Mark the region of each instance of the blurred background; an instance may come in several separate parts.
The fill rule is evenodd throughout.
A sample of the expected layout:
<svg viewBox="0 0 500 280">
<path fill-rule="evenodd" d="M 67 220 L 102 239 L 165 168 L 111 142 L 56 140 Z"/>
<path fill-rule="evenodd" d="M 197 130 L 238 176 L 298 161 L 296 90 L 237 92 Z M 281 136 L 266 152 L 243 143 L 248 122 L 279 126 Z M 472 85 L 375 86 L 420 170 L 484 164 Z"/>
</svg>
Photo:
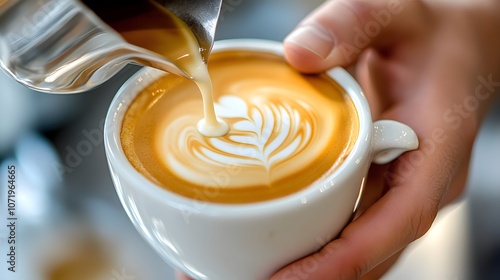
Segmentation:
<svg viewBox="0 0 500 280">
<path fill-rule="evenodd" d="M 167 280 L 174 279 L 173 271 L 145 242 L 134 229 L 121 206 L 112 184 L 105 158 L 102 138 L 103 120 L 111 100 L 121 84 L 139 68 L 131 65 L 98 88 L 90 92 L 74 95 L 53 95 L 31 91 L 19 85 L 0 72 L 0 207 L 0 279 L 44 280 L 61 279 L 75 280 L 84 279 L 124 279 Z M 496 103 L 485 121 L 475 145 L 467 192 L 461 200 L 442 211 L 428 234 L 410 246 L 398 263 L 383 279 L 430 279 L 449 280 L 472 279 L 500 279 L 500 162 L 500 104 Z M 309 1 L 295 0 L 226 0 L 224 4 L 216 35 L 216 39 L 237 38 L 261 38 L 281 41 L 303 17 L 322 2 L 318 0 Z M 8 229 L 6 225 L 6 173 L 8 164 L 17 167 L 17 273 L 8 272 L 6 260 Z"/>
</svg>

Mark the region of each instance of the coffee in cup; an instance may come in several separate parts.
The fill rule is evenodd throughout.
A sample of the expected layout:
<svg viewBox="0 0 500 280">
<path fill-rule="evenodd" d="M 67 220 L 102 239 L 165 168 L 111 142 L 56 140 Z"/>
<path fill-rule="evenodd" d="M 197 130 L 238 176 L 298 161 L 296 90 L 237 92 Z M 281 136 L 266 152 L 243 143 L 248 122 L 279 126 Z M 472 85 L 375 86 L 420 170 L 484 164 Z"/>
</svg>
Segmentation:
<svg viewBox="0 0 500 280">
<path fill-rule="evenodd" d="M 359 123 L 356 108 L 346 92 L 332 79 L 325 74 L 317 75 L 303 75 L 291 68 L 281 57 L 264 52 L 239 50 L 213 53 L 208 63 L 209 72 L 212 80 L 216 115 L 230 125 L 229 133 L 221 137 L 205 137 L 197 131 L 197 122 L 203 118 L 203 104 L 198 88 L 193 82 L 175 75 L 167 74 L 147 86 L 139 93 L 126 112 L 120 135 L 122 147 L 128 159 L 137 170 L 150 180 L 165 189 L 188 198 L 219 203 L 251 203 L 284 197 L 307 187 L 336 169 L 348 155 L 358 137 Z"/>
</svg>

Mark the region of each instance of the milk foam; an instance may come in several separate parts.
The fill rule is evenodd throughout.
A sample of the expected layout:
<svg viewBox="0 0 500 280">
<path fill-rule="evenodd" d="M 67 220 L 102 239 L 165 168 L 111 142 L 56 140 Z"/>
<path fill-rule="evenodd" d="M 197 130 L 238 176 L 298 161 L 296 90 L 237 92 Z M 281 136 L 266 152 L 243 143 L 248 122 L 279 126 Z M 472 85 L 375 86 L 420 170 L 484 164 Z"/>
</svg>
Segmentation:
<svg viewBox="0 0 500 280">
<path fill-rule="evenodd" d="M 218 118 L 214 110 L 213 92 L 211 79 L 207 67 L 203 62 L 200 55 L 198 58 L 198 64 L 194 65 L 188 65 L 196 83 L 202 95 L 203 103 L 204 118 L 197 122 L 197 126 L 198 132 L 207 137 L 219 137 L 225 135 L 229 130 L 229 125 L 222 119 Z"/>
<path fill-rule="evenodd" d="M 278 180 L 295 172 L 294 168 L 281 169 L 277 168 L 281 163 L 289 161 L 295 156 L 302 153 L 311 143 L 318 121 L 312 107 L 303 101 L 290 98 L 294 94 L 282 88 L 263 87 L 246 94 L 238 95 L 227 94 L 220 97 L 215 104 L 217 115 L 230 123 L 231 129 L 225 137 L 209 138 L 200 135 L 192 124 L 196 116 L 186 116 L 176 119 L 165 127 L 160 149 L 164 156 L 164 162 L 173 173 L 187 181 L 202 185 L 213 180 L 212 176 L 217 176 L 215 170 L 222 170 L 227 167 L 234 166 L 240 169 L 239 175 L 229 179 L 223 187 L 242 187 L 248 185 L 270 185 L 272 181 Z"/>
<path fill-rule="evenodd" d="M 273 55 L 240 51 L 212 54 L 209 64 L 215 102 L 214 112 L 231 127 L 227 135 L 212 138 L 204 136 L 197 129 L 198 122 L 205 117 L 199 90 L 192 82 L 174 75 L 167 75 L 157 80 L 141 92 L 128 109 L 123 122 L 120 138 L 125 154 L 131 163 L 138 171 L 157 185 L 183 196 L 198 200 L 226 203 L 245 203 L 269 200 L 293 193 L 308 186 L 338 167 L 349 153 L 358 134 L 357 115 L 354 106 L 340 86 L 324 75 L 302 75 L 291 68 L 280 58 Z"/>
</svg>

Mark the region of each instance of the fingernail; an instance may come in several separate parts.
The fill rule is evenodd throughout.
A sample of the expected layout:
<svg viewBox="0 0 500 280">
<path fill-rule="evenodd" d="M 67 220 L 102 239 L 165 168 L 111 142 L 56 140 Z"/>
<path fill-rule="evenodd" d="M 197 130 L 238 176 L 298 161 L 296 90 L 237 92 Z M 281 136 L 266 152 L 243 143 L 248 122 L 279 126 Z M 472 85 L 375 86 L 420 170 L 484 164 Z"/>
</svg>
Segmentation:
<svg viewBox="0 0 500 280">
<path fill-rule="evenodd" d="M 300 27 L 295 30 L 285 39 L 285 43 L 290 43 L 294 44 L 315 54 L 323 59 L 327 58 L 331 52 L 334 46 L 334 39 L 332 35 L 323 27 L 319 25 L 312 24 L 308 24 Z"/>
</svg>

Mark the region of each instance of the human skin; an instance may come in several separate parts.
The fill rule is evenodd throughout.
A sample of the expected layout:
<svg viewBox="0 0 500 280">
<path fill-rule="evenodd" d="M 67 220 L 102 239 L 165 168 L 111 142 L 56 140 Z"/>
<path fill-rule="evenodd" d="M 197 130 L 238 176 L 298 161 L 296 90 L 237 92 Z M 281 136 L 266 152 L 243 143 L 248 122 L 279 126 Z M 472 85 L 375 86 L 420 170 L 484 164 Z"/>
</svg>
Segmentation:
<svg viewBox="0 0 500 280">
<path fill-rule="evenodd" d="M 499 0 L 329 0 L 303 20 L 284 41 L 286 60 L 298 70 L 307 73 L 318 73 L 336 66 L 346 66 L 360 83 L 370 103 L 374 120 L 390 119 L 402 122 L 413 128 L 419 137 L 420 145 L 418 150 L 408 152 L 389 164 L 372 166 L 361 202 L 354 221 L 347 225 L 340 235 L 317 252 L 282 268 L 273 276 L 271 280 L 379 279 L 395 262 L 407 245 L 424 235 L 428 231 L 440 209 L 460 198 L 466 183 L 472 148 L 479 128 L 489 106 L 497 97 L 500 86 L 500 23 L 497 15 L 500 10 Z"/>
<path fill-rule="evenodd" d="M 394 263 L 407 245 L 422 236 L 428 231 L 440 209 L 459 198 L 465 187 L 473 143 L 488 107 L 495 99 L 500 88 L 500 41 L 500 26 L 497 15 L 500 10 L 498 1 L 482 0 L 443 1 L 391 0 L 331 0 L 320 7 L 300 23 L 285 41 L 285 51 L 288 62 L 300 71 L 308 73 L 320 72 L 335 66 L 349 67 L 363 88 L 371 106 L 374 120 L 391 119 L 406 123 L 415 130 L 421 144 L 418 150 L 406 153 L 390 164 L 372 166 L 356 219 L 345 228 L 339 236 L 317 253 L 289 265 L 274 275 L 271 280 L 328 279 L 379 279 Z M 360 29 L 369 38 L 368 42 L 361 41 Z"/>
</svg>

